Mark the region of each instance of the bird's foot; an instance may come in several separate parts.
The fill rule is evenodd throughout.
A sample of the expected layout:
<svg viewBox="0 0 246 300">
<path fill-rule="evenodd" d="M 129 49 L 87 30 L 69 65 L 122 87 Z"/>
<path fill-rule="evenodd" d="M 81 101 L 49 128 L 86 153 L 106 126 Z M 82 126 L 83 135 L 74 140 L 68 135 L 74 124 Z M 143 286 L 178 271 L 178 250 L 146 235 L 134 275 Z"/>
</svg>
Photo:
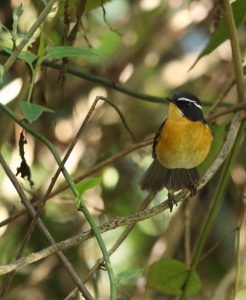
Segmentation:
<svg viewBox="0 0 246 300">
<path fill-rule="evenodd" d="M 167 198 L 169 209 L 170 207 L 170 212 L 172 212 L 173 206 L 176 205 L 177 207 L 177 203 L 175 199 L 171 193 L 169 191 L 168 193 L 168 200 Z"/>
</svg>

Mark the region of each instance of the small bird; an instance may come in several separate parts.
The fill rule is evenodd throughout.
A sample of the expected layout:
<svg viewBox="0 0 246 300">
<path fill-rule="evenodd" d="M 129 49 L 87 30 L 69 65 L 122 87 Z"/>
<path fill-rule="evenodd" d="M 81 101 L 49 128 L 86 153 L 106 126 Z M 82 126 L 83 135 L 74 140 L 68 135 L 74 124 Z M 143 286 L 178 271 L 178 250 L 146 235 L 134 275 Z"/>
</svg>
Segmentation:
<svg viewBox="0 0 246 300">
<path fill-rule="evenodd" d="M 203 116 L 201 102 L 197 97 L 187 92 L 179 92 L 166 99 L 170 102 L 168 109 L 168 113 L 167 117 L 161 125 L 154 138 L 152 151 L 153 161 L 147 170 L 141 182 L 141 188 L 150 192 L 157 192 L 165 186 L 168 190 L 168 198 L 170 210 L 175 202 L 173 197 L 171 191 L 175 191 L 185 188 L 190 188 L 192 193 L 195 194 L 195 183 L 199 178 L 196 167 L 202 163 L 208 155 L 213 138 L 213 135 Z"/>
</svg>

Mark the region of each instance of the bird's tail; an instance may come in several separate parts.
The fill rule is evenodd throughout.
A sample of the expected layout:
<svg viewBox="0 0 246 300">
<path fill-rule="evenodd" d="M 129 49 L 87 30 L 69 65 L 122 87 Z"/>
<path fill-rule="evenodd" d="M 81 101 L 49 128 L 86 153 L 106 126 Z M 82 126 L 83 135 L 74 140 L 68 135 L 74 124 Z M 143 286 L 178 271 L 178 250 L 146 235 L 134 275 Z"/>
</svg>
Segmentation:
<svg viewBox="0 0 246 300">
<path fill-rule="evenodd" d="M 141 188 L 150 192 L 157 192 L 165 187 L 171 190 L 179 190 L 185 188 L 190 188 L 199 177 L 196 168 L 190 169 L 189 170 L 185 169 L 167 169 L 160 164 L 157 159 L 154 159 L 144 175 L 144 176 L 141 182 Z"/>
</svg>

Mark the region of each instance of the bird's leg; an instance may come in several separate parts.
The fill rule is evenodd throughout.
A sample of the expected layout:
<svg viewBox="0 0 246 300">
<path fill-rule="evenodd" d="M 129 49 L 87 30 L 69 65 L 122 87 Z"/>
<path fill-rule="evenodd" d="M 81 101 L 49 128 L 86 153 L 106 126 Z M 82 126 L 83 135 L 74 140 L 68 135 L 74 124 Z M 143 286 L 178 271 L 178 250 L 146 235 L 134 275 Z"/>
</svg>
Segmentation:
<svg viewBox="0 0 246 300">
<path fill-rule="evenodd" d="M 174 198 L 170 191 L 171 189 L 172 183 L 171 185 L 172 181 L 172 170 L 170 170 L 170 174 L 168 182 L 168 200 L 167 198 L 169 209 L 170 207 L 170 212 L 172 212 L 173 206 L 175 203 L 177 206 L 177 203 Z"/>
<path fill-rule="evenodd" d="M 197 189 L 196 184 L 193 178 L 192 177 L 192 176 L 188 169 L 185 170 L 187 171 L 191 184 L 189 187 L 189 188 L 191 192 L 191 196 L 193 196 L 197 193 Z"/>
</svg>

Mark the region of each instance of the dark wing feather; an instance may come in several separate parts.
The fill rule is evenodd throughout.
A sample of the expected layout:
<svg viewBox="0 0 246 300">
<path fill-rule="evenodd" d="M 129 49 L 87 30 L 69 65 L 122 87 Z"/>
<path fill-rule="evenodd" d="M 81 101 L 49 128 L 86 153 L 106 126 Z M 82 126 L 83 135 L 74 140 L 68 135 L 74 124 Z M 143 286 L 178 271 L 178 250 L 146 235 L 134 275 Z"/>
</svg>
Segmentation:
<svg viewBox="0 0 246 300">
<path fill-rule="evenodd" d="M 152 151 L 152 157 L 155 158 L 156 158 L 155 148 L 158 142 L 159 138 L 161 132 L 163 127 L 164 127 L 166 120 L 167 119 L 165 119 L 162 124 L 161 124 L 154 137 Z"/>
</svg>

